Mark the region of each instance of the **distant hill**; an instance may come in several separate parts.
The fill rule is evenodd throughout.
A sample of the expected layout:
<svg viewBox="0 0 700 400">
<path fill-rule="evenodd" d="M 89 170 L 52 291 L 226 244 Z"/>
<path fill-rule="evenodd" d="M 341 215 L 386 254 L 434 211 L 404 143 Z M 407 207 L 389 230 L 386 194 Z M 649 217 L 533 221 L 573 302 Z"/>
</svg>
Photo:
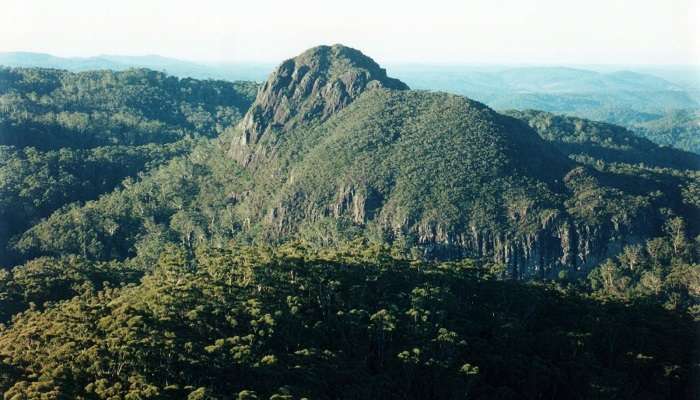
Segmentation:
<svg viewBox="0 0 700 400">
<path fill-rule="evenodd" d="M 483 102 L 497 109 L 541 109 L 547 111 L 565 113 L 581 113 L 602 108 L 615 107 L 623 107 L 641 111 L 674 109 L 699 107 L 698 99 L 694 97 L 692 88 L 673 83 L 653 75 L 629 71 L 603 72 L 574 68 L 556 67 L 522 67 L 518 68 L 454 66 L 396 66 L 392 71 L 395 75 L 417 89 L 436 90 L 465 95 Z"/>
<path fill-rule="evenodd" d="M 21 52 L 5 52 L 0 54 L 0 65 L 12 67 L 34 67 L 64 69 L 75 72 L 106 69 L 118 71 L 134 68 L 147 68 L 180 77 L 188 77 L 200 79 L 220 79 L 232 81 L 263 81 L 273 66 L 264 63 L 212 64 L 197 63 L 154 55 L 138 56 L 106 55 L 91 57 L 58 57 L 43 53 Z"/>
</svg>

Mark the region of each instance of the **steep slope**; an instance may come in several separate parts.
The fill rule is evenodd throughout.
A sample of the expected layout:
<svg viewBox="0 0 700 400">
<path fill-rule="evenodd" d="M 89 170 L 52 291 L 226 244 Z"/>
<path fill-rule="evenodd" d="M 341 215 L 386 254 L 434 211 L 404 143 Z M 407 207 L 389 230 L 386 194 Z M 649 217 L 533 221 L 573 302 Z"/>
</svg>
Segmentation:
<svg viewBox="0 0 700 400">
<path fill-rule="evenodd" d="M 231 153 L 236 159 L 245 164 L 249 162 L 252 155 L 251 148 L 255 145 L 267 134 L 274 131 L 267 140 L 274 141 L 279 133 L 311 121 L 322 121 L 349 104 L 366 89 L 383 88 L 405 90 L 409 87 L 400 81 L 387 77 L 386 71 L 368 57 L 356 50 L 340 45 L 315 47 L 292 59 L 286 60 L 275 70 L 259 92 L 253 105 L 239 125 L 240 133 L 232 145 Z"/>
<path fill-rule="evenodd" d="M 565 157 L 551 149 L 523 124 L 495 113 L 481 104 L 454 95 L 376 90 L 362 95 L 357 101 L 324 123 L 297 129 L 286 133 L 273 149 L 275 156 L 262 165 L 255 166 L 257 184 L 248 200 L 258 206 L 249 209 L 263 212 L 249 216 L 251 220 L 259 221 L 271 239 L 293 234 L 299 230 L 313 230 L 328 217 L 344 219 L 361 226 L 375 226 L 391 240 L 407 240 L 407 244 L 446 245 L 447 249 L 424 249 L 429 254 L 448 256 L 458 246 L 466 244 L 465 232 L 484 230 L 500 231 L 511 207 L 522 201 L 526 203 L 522 216 L 524 225 L 540 225 L 552 204 L 554 191 L 562 190 L 561 178 L 572 164 Z"/>
</svg>

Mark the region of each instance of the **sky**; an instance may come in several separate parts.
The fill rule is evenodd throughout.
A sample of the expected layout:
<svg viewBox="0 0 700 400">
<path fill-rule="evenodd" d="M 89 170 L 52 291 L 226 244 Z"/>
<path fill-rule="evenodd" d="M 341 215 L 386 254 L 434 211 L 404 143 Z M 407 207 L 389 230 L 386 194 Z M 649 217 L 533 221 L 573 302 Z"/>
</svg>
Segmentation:
<svg viewBox="0 0 700 400">
<path fill-rule="evenodd" d="M 358 48 L 381 63 L 509 64 L 528 63 L 557 64 L 700 65 L 700 0 L 461 0 L 398 1 L 380 0 L 228 0 L 163 1 L 157 0 L 0 0 L 0 51 L 22 51 L 43 52 L 61 56 L 93 56 L 101 54 L 140 55 L 152 54 L 203 62 L 279 62 L 315 45 L 339 43 Z"/>
</svg>

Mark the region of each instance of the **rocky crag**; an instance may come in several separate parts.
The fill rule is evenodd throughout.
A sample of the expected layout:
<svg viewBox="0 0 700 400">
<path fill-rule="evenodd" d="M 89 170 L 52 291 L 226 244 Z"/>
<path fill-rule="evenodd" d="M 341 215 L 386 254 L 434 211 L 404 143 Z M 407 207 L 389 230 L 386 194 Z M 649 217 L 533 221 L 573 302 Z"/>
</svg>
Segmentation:
<svg viewBox="0 0 700 400">
<path fill-rule="evenodd" d="M 612 153 L 624 161 L 649 151 L 623 133 L 610 132 L 602 142 L 596 136 L 602 128 L 594 124 L 576 123 L 552 133 L 522 115 L 504 116 L 477 102 L 455 95 L 412 91 L 400 81 L 387 77 L 386 71 L 358 51 L 339 45 L 317 47 L 281 64 L 261 88 L 251 109 L 236 128 L 229 155 L 252 172 L 253 184 L 247 192 L 232 194 L 249 236 L 274 242 L 300 237 L 325 244 L 358 235 L 385 242 L 408 255 L 429 258 L 473 257 L 505 266 L 509 277 L 524 278 L 554 276 L 562 270 L 583 274 L 604 259 L 618 253 L 627 244 L 638 243 L 659 233 L 666 217 L 689 212 L 679 193 L 686 181 L 679 178 L 669 185 L 665 178 L 635 178 L 600 167 L 600 158 Z M 688 154 L 666 154 L 665 159 Z"/>
</svg>

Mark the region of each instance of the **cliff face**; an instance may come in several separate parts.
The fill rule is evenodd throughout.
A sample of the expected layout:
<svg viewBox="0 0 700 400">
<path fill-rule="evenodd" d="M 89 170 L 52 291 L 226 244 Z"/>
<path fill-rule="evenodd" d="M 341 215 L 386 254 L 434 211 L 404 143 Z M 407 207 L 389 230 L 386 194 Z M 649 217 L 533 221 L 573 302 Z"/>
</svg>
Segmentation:
<svg viewBox="0 0 700 400">
<path fill-rule="evenodd" d="M 253 106 L 239 126 L 229 154 L 250 170 L 253 182 L 249 191 L 236 195 L 236 207 L 249 235 L 271 242 L 300 238 L 327 244 L 358 235 L 383 242 L 416 256 L 444 259 L 472 257 L 504 265 L 508 276 L 518 279 L 556 276 L 561 269 L 584 275 L 592 267 L 619 252 L 627 244 L 638 243 L 660 232 L 664 217 L 659 210 L 679 209 L 678 185 L 663 178 L 637 178 L 623 172 L 597 170 L 596 164 L 586 165 L 571 160 L 594 158 L 614 151 L 640 150 L 627 138 L 583 124 L 563 125 L 553 132 L 550 124 L 533 124 L 529 119 L 507 117 L 465 97 L 408 90 L 405 84 L 387 77 L 385 71 L 358 51 L 339 46 L 319 47 L 283 63 L 261 89 Z M 599 140 L 604 132 L 611 140 Z"/>
<path fill-rule="evenodd" d="M 358 51 L 341 45 L 315 47 L 292 59 L 286 60 L 272 74 L 260 90 L 253 105 L 237 127 L 238 131 L 230 150 L 232 156 L 242 164 L 247 164 L 251 159 L 253 148 L 264 136 L 279 134 L 302 124 L 313 121 L 322 121 L 345 107 L 366 90 L 381 88 L 400 90 L 407 90 L 408 86 L 399 80 L 387 77 L 386 71 L 370 58 Z"/>
</svg>

